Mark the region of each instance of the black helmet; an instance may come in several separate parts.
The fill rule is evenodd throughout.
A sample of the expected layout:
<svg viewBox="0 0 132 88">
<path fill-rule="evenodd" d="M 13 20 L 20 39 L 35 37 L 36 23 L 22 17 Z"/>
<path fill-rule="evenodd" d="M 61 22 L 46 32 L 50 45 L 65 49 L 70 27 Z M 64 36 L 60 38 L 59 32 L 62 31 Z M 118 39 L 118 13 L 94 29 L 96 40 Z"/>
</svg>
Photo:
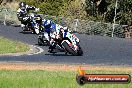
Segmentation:
<svg viewBox="0 0 132 88">
<path fill-rule="evenodd" d="M 22 7 L 26 7 L 26 3 L 24 2 L 20 2 L 19 5 L 20 9 Z"/>
</svg>

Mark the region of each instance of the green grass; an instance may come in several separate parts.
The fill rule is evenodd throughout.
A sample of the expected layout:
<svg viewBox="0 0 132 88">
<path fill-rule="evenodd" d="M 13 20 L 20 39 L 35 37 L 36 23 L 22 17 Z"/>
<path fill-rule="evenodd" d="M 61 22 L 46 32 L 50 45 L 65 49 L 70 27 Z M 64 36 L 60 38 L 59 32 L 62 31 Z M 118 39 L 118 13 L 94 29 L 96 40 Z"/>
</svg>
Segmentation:
<svg viewBox="0 0 132 88">
<path fill-rule="evenodd" d="M 0 88 L 132 88 L 132 82 L 128 84 L 87 84 L 83 86 L 78 85 L 76 82 L 76 76 L 77 72 L 69 71 L 44 71 L 40 70 L 28 71 L 13 71 L 1 70 L 0 73 Z M 128 73 L 132 75 L 132 72 L 117 72 L 113 71 L 113 72 L 112 71 L 108 72 L 107 70 L 107 72 L 103 71 L 88 71 L 88 73 L 114 73 L 118 74 L 116 73 Z"/>
<path fill-rule="evenodd" d="M 2 37 L 0 37 L 0 54 L 11 53 L 25 52 L 29 50 L 29 49 L 28 45 L 24 44 L 20 42 L 12 41 Z"/>
</svg>

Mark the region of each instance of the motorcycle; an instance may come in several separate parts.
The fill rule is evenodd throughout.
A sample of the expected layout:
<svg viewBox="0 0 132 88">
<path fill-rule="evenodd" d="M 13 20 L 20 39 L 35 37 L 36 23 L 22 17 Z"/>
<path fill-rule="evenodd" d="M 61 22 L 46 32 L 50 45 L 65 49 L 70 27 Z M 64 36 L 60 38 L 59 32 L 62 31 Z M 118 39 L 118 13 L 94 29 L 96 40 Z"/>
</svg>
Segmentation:
<svg viewBox="0 0 132 88">
<path fill-rule="evenodd" d="M 37 15 L 34 16 L 32 20 L 32 24 L 33 32 L 37 34 L 41 33 L 41 31 L 43 31 L 42 21 L 42 17 L 41 16 L 37 14 Z"/>
<path fill-rule="evenodd" d="M 83 51 L 80 45 L 80 40 L 75 36 L 77 35 L 67 32 L 64 33 L 65 36 L 61 39 L 60 38 L 56 40 L 55 38 L 54 41 L 58 43 L 56 44 L 60 47 L 58 48 L 63 48 L 64 52 L 66 52 L 67 55 L 68 53 L 75 56 L 82 56 L 83 55 Z M 60 40 L 59 41 L 59 42 L 56 41 Z"/>
<path fill-rule="evenodd" d="M 37 14 L 32 13 L 28 14 L 28 16 L 24 18 L 26 20 L 27 24 L 26 25 L 22 27 L 24 33 L 25 32 L 30 32 L 34 34 L 39 34 L 42 28 L 41 26 L 42 22 L 42 17 L 38 14 Z"/>
<path fill-rule="evenodd" d="M 49 46 L 50 44 L 50 40 L 49 39 L 50 35 L 48 33 L 44 32 L 40 32 L 38 36 L 38 45 L 40 46 L 44 45 L 45 46 Z"/>
<path fill-rule="evenodd" d="M 39 35 L 38 35 L 38 45 L 42 46 L 43 44 L 44 46 L 49 46 L 50 45 L 51 36 L 52 36 L 52 31 L 50 33 L 48 33 L 45 31 L 45 28 L 43 27 L 43 31 L 41 31 L 41 33 L 39 33 Z M 56 29 L 56 26 L 57 24 L 54 24 L 54 23 L 51 25 L 51 27 L 50 27 L 50 31 L 51 29 Z M 43 25 L 44 26 L 44 25 Z"/>
</svg>

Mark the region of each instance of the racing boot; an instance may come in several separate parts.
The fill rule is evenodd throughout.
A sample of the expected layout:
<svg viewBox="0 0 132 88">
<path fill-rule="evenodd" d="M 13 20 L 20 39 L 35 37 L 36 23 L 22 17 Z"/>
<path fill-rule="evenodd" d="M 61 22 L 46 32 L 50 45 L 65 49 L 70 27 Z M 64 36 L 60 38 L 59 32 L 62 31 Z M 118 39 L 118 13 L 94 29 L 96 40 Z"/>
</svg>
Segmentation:
<svg viewBox="0 0 132 88">
<path fill-rule="evenodd" d="M 56 53 L 58 52 L 54 51 L 54 49 L 49 49 L 48 52 L 51 53 Z"/>
<path fill-rule="evenodd" d="M 55 50 L 56 44 L 53 44 L 49 46 L 49 48 L 48 52 L 53 53 L 57 53 Z"/>
</svg>

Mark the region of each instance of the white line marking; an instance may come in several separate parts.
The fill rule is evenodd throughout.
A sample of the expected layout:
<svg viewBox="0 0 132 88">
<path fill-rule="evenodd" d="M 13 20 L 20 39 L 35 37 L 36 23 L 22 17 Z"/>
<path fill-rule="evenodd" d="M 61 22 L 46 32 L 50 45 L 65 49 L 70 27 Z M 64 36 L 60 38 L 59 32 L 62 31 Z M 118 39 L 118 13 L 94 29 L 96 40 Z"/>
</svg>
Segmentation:
<svg viewBox="0 0 132 88">
<path fill-rule="evenodd" d="M 26 52 L 16 53 L 11 53 L 0 55 L 1 56 L 16 56 L 29 55 L 34 55 L 39 54 L 45 51 L 41 48 L 37 46 L 31 45 L 29 45 L 30 49 L 30 50 Z M 36 49 L 37 52 L 35 52 Z"/>
</svg>

